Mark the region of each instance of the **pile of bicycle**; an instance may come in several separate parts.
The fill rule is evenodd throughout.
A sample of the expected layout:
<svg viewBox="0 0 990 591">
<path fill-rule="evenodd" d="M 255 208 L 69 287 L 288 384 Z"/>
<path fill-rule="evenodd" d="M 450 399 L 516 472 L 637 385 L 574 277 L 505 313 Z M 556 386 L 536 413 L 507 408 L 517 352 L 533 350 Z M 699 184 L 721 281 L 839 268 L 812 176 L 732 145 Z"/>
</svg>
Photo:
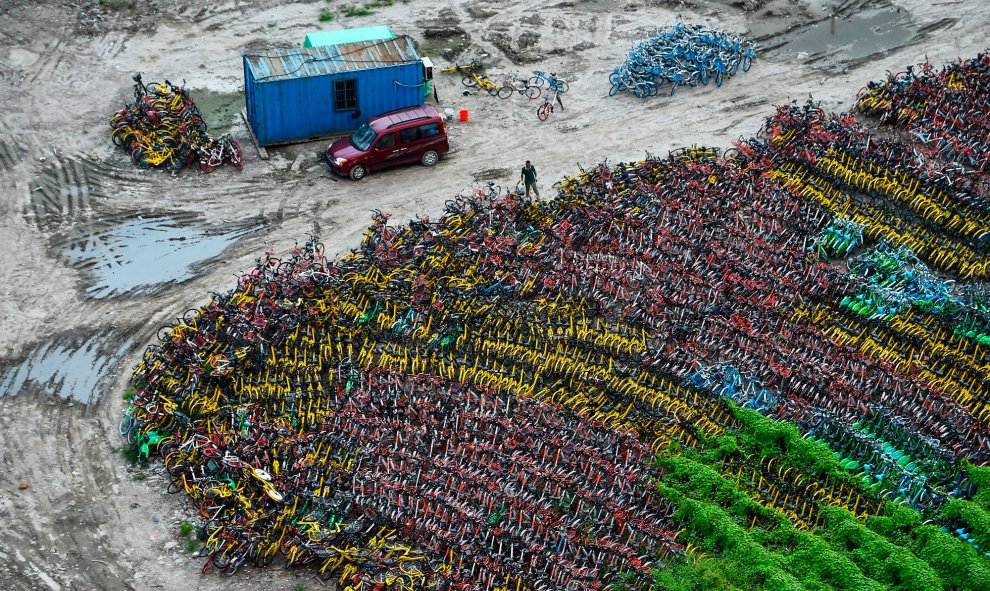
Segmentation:
<svg viewBox="0 0 990 591">
<path fill-rule="evenodd" d="M 710 81 L 721 87 L 724 80 L 737 74 L 740 69 L 745 72 L 749 70 L 756 53 L 756 45 L 744 38 L 702 25 L 679 22 L 660 30 L 652 37 L 640 42 L 628 53 L 625 61 L 612 72 L 609 79 L 611 84 L 610 96 L 627 91 L 640 99 L 658 95 L 669 83 L 669 94 L 673 95 L 679 86 L 689 86 L 708 85 Z"/>
<path fill-rule="evenodd" d="M 242 169 L 242 152 L 238 143 L 227 134 L 216 138 L 207 133 L 207 126 L 194 102 L 185 89 L 169 82 L 144 84 L 140 73 L 134 75 L 134 102 L 117 111 L 110 119 L 112 142 L 130 154 L 135 164 L 142 168 L 162 168 L 173 171 L 197 165 L 202 172 L 211 173 L 218 167 L 229 163 Z"/>
<path fill-rule="evenodd" d="M 558 77 L 556 73 L 545 73 L 536 69 L 531 77 L 521 77 L 513 72 L 492 78 L 481 72 L 485 68 L 479 61 L 463 65 L 455 65 L 442 69 L 443 72 L 460 74 L 462 83 L 465 87 L 478 89 L 503 99 L 507 99 L 517 93 L 531 99 L 544 98 L 543 102 L 537 109 L 537 115 L 540 121 L 546 121 L 556 107 L 563 108 L 560 96 L 568 90 L 569 86 L 566 80 Z"/>
<path fill-rule="evenodd" d="M 173 491 L 187 495 L 202 520 L 207 568 L 232 573 L 243 565 L 306 565 L 344 589 L 649 589 L 702 576 L 714 587 L 775 588 L 969 589 L 972 581 L 990 580 L 990 469 L 990 386 L 985 378 L 990 340 L 990 291 L 966 279 L 986 275 L 988 249 L 984 198 L 958 181 L 960 172 L 917 162 L 913 143 L 879 138 L 849 115 L 830 115 L 811 105 L 787 104 L 770 116 L 760 133 L 726 152 L 697 146 L 632 163 L 600 164 L 558 182 L 555 200 L 531 202 L 517 193 L 476 192 L 451 198 L 440 216 L 394 225 L 377 211 L 359 247 L 340 259 L 328 259 L 316 238 L 278 258 L 268 253 L 229 290 L 163 328 L 134 373 L 137 392 L 119 428 L 145 456 L 163 461 Z"/>
<path fill-rule="evenodd" d="M 984 179 L 990 172 L 990 120 L 988 116 L 990 89 L 990 54 L 980 54 L 974 58 L 953 62 L 937 70 L 927 61 L 917 67 L 909 66 L 902 72 L 888 74 L 887 80 L 871 82 L 858 93 L 856 106 L 860 113 L 876 116 L 881 123 L 904 128 L 914 139 L 917 147 L 926 157 L 957 164 L 978 174 Z M 985 183 L 982 187 L 984 196 L 987 188 Z"/>
</svg>

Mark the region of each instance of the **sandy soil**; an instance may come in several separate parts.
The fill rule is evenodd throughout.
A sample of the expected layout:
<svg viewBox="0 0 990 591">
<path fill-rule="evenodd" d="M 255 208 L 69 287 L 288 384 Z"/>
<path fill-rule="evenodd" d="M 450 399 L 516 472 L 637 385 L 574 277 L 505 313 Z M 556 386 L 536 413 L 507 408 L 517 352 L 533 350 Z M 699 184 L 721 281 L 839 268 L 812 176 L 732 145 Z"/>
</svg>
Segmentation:
<svg viewBox="0 0 990 591">
<path fill-rule="evenodd" d="M 336 255 L 357 245 L 372 208 L 392 212 L 397 220 L 440 213 L 444 200 L 484 179 L 514 187 L 521 162 L 530 158 L 538 167 L 545 193 L 556 178 L 604 159 L 617 163 L 691 144 L 727 146 L 736 138 L 754 134 L 774 104 L 812 96 L 830 110 L 844 110 L 865 81 L 928 57 L 937 64 L 983 51 L 990 28 L 990 5 L 980 0 L 825 1 L 746 0 L 710 1 L 617 0 L 397 2 L 366 17 L 336 19 L 332 28 L 385 23 L 415 38 L 438 65 L 482 57 L 493 71 L 554 70 L 572 82 L 562 111 L 543 124 L 536 119 L 536 102 L 462 94 L 459 78 L 438 74 L 440 108 L 469 109 L 470 121 L 449 124 L 453 152 L 433 170 L 415 166 L 370 176 L 360 183 L 331 178 L 318 159 L 323 143 L 277 148 L 266 162 L 248 149 L 246 169 L 172 175 L 137 170 L 109 142 L 106 118 L 129 98 L 131 73 L 143 71 L 146 80 L 186 80 L 214 129 L 228 130 L 247 146 L 246 129 L 237 116 L 242 92 L 241 52 L 300 44 L 306 33 L 322 28 L 317 15 L 324 6 L 343 14 L 342 3 L 265 0 L 138 2 L 123 0 L 0 1 L 0 249 L 9 256 L 0 276 L 0 589 L 291 589 L 323 585 L 306 572 L 244 570 L 232 579 L 198 573 L 202 563 L 185 552 L 176 525 L 189 516 L 180 498 L 166 496 L 160 466 L 132 469 L 114 451 L 121 443 L 115 429 L 129 372 L 161 324 L 227 287 L 267 248 L 282 252 L 316 232 Z M 765 49 L 751 71 L 725 83 L 642 101 L 631 96 L 608 97 L 608 74 L 634 42 L 678 17 L 759 38 Z M 174 268 L 145 255 L 161 251 L 182 252 Z M 830 39 L 852 44 L 827 48 Z"/>
</svg>

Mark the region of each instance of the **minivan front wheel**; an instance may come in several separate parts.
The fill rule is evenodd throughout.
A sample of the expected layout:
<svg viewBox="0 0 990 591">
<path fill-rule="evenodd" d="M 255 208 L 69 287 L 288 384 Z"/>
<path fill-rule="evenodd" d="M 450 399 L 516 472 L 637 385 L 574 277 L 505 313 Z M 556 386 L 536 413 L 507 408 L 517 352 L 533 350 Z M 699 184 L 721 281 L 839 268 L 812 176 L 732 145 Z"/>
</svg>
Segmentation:
<svg viewBox="0 0 990 591">
<path fill-rule="evenodd" d="M 357 181 L 362 179 L 366 175 L 367 171 L 365 165 L 356 165 L 351 168 L 349 175 L 351 179 Z"/>
<path fill-rule="evenodd" d="M 435 165 L 439 159 L 439 155 L 436 151 L 430 150 L 423 154 L 421 161 L 422 164 L 427 167 Z"/>
</svg>

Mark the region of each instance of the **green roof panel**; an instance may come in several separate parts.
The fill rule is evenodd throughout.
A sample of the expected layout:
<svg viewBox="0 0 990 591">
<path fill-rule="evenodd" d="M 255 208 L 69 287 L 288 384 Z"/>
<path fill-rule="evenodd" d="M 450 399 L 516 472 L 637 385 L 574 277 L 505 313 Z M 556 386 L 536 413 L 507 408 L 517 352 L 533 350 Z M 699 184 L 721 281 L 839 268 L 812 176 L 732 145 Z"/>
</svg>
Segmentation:
<svg viewBox="0 0 990 591">
<path fill-rule="evenodd" d="M 384 25 L 373 26 L 327 31 L 315 32 L 307 34 L 303 46 L 307 48 L 367 41 L 374 41 L 392 39 L 396 37 L 390 27 Z"/>
</svg>

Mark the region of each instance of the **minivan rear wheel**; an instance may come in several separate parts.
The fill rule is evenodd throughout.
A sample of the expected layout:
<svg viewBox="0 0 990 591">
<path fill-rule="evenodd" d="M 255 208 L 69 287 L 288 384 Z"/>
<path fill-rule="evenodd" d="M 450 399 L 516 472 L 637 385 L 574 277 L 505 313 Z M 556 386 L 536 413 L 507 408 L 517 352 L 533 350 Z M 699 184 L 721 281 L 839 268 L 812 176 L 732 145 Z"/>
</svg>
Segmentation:
<svg viewBox="0 0 990 591">
<path fill-rule="evenodd" d="M 365 165 L 356 165 L 351 168 L 349 175 L 351 179 L 357 181 L 362 179 L 366 175 L 367 171 Z"/>
<path fill-rule="evenodd" d="M 429 150 L 422 155 L 421 162 L 424 166 L 433 166 L 438 162 L 439 158 L 439 154 L 435 151 Z"/>
</svg>

